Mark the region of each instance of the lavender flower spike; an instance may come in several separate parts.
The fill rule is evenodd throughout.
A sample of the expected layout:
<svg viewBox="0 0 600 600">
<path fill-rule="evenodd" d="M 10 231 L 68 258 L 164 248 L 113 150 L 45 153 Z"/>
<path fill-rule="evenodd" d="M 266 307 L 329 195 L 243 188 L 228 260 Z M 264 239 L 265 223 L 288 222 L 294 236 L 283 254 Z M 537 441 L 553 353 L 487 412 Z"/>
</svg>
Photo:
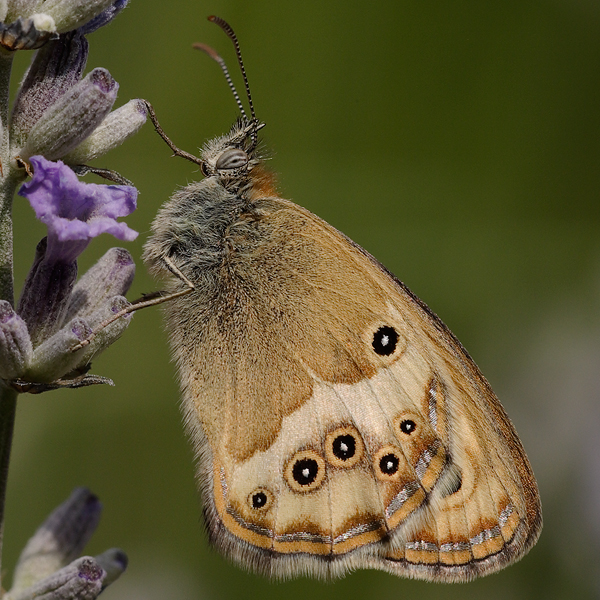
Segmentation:
<svg viewBox="0 0 600 600">
<path fill-rule="evenodd" d="M 41 157 L 32 157 L 31 164 L 35 170 L 33 178 L 21 187 L 19 194 L 27 198 L 36 212 L 36 216 L 48 226 L 47 246 L 39 248 L 38 256 L 25 283 L 19 304 L 18 313 L 28 326 L 34 348 L 55 334 L 68 321 L 65 317 L 77 271 L 76 259 L 87 246 L 92 238 L 106 232 L 124 240 L 131 241 L 137 237 L 137 233 L 115 219 L 130 214 L 136 207 L 137 190 L 129 186 L 115 186 L 81 183 L 74 172 L 61 162 L 53 163 Z M 56 360 L 48 354 L 34 353 L 32 366 L 38 378 L 43 372 L 45 381 L 50 371 L 55 372 L 55 366 L 48 370 L 43 363 L 48 362 L 56 366 Z M 59 348 L 51 344 L 48 349 L 53 351 Z"/>
<path fill-rule="evenodd" d="M 124 223 L 117 222 L 115 218 L 129 215 L 136 208 L 137 190 L 129 186 L 88 184 L 80 182 L 74 172 L 60 161 L 53 163 L 40 156 L 34 156 L 30 160 L 35 172 L 33 178 L 22 186 L 18 193 L 29 200 L 38 218 L 48 226 L 48 244 L 45 259 L 49 261 L 71 262 L 86 248 L 92 238 L 104 233 L 109 233 L 122 240 L 132 241 L 139 235 Z"/>
<path fill-rule="evenodd" d="M 94 557 L 101 568 L 106 572 L 106 576 L 103 582 L 103 588 L 105 588 L 117 579 L 126 569 L 128 565 L 128 558 L 124 551 L 119 548 L 111 548 L 103 553 Z"/>
<path fill-rule="evenodd" d="M 9 0 L 6 2 L 8 11 L 5 17 L 8 22 L 15 21 L 19 16 L 24 17 L 31 16 L 35 11 L 36 6 L 39 4 L 39 0 Z"/>
<path fill-rule="evenodd" d="M 23 375 L 23 379 L 28 382 L 45 383 L 51 383 L 67 375 L 73 374 L 73 377 L 82 373 L 78 369 L 85 359 L 84 355 L 87 351 L 87 346 L 73 353 L 71 349 L 91 335 L 92 329 L 85 320 L 76 317 L 56 333 L 44 341 L 34 350 L 30 366 Z"/>
<path fill-rule="evenodd" d="M 80 30 L 86 35 L 93 32 L 99 28 L 102 27 L 114 19 L 127 5 L 129 0 L 113 0 L 113 3 L 99 15 L 84 25 Z"/>
<path fill-rule="evenodd" d="M 32 267 L 25 281 L 17 309 L 19 315 L 27 325 L 32 344 L 34 348 L 56 332 L 65 320 L 65 315 L 77 274 L 77 264 L 75 260 L 69 261 L 46 260 L 48 238 L 43 238 L 36 248 L 36 253 Z"/>
<path fill-rule="evenodd" d="M 31 16 L 31 18 L 23 18 L 21 15 L 12 22 L 12 17 L 7 13 L 8 16 L 0 22 L 0 46 L 6 50 L 11 52 L 19 50 L 31 50 L 40 48 L 44 45 L 51 39 L 56 39 L 57 36 L 55 23 L 52 17 L 42 14 L 36 14 Z"/>
</svg>

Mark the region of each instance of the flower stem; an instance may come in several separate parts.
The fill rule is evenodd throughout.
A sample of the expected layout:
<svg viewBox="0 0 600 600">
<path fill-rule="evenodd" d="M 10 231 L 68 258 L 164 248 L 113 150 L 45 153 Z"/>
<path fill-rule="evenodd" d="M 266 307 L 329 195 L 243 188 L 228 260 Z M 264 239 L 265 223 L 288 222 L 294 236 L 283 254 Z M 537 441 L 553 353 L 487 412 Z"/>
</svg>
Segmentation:
<svg viewBox="0 0 600 600">
<path fill-rule="evenodd" d="M 9 133 L 9 88 L 11 71 L 14 53 L 9 53 L 5 51 L 0 51 L 0 183 L 0 298 L 14 303 L 13 278 L 13 258 L 12 225 L 11 213 L 13 196 L 17 183 L 10 165 L 10 159 L 9 150 L 10 146 Z"/>
<path fill-rule="evenodd" d="M 2 385 L 0 388 L 0 590 L 3 590 L 1 580 L 2 572 L 1 565 L 2 547 L 4 527 L 4 512 L 10 455 L 13 432 L 16 410 L 16 401 L 17 395 L 15 391 Z"/>
<path fill-rule="evenodd" d="M 0 298 L 14 304 L 13 265 L 13 243 L 11 210 L 14 193 L 18 182 L 14 171 L 11 167 L 9 151 L 10 147 L 9 132 L 9 87 L 11 70 L 14 53 L 0 52 Z M 2 570 L 1 565 L 2 546 L 4 526 L 4 512 L 10 455 L 16 410 L 16 392 L 0 383 L 0 590 L 2 590 L 1 579 Z"/>
<path fill-rule="evenodd" d="M 12 218 L 11 214 L 12 208 L 12 200 L 18 183 L 14 176 L 10 176 L 4 178 L 0 177 L 0 299 L 7 300 L 14 306 L 13 256 L 13 241 Z M 4 170 L 9 170 L 8 165 L 4 167 L 4 160 L 2 160 Z"/>
</svg>

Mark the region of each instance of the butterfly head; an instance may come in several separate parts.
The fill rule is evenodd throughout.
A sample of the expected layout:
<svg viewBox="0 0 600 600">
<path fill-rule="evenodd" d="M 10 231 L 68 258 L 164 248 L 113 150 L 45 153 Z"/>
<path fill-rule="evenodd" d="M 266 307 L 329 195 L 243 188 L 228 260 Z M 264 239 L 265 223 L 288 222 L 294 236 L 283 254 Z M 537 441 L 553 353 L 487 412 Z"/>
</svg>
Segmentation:
<svg viewBox="0 0 600 600">
<path fill-rule="evenodd" d="M 233 125 L 227 134 L 211 139 L 204 144 L 201 153 L 201 170 L 206 177 L 217 176 L 226 179 L 235 179 L 248 176 L 252 170 L 261 160 L 260 154 L 257 150 L 257 131 L 264 127 L 264 123 L 260 123 L 255 119 L 249 119 L 244 116 L 240 116 Z"/>
<path fill-rule="evenodd" d="M 228 133 L 206 142 L 201 150 L 200 164 L 202 172 L 206 177 L 216 176 L 227 190 L 238 195 L 247 190 L 264 188 L 266 171 L 262 167 L 261 163 L 264 158 L 259 151 L 258 132 L 265 124 L 260 122 L 255 115 L 251 94 L 237 38 L 230 25 L 218 17 L 210 16 L 209 20 L 219 25 L 233 42 L 243 78 L 250 111 L 250 117 L 246 112 L 231 78 L 225 62 L 213 48 L 201 43 L 194 44 L 195 48 L 203 51 L 220 65 L 240 111 L 240 115 Z M 268 179 L 273 180 L 271 175 Z"/>
</svg>

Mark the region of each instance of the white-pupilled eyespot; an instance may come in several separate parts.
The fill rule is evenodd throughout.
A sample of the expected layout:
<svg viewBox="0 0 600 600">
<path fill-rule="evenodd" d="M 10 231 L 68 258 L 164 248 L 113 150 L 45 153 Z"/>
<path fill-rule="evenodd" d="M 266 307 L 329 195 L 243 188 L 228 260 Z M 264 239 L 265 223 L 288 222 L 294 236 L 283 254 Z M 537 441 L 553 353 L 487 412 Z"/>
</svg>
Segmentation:
<svg viewBox="0 0 600 600">
<path fill-rule="evenodd" d="M 320 487 L 325 477 L 325 461 L 318 453 L 313 450 L 303 450 L 296 453 L 287 463 L 284 469 L 284 476 L 287 483 L 294 492 L 304 493 L 313 491 Z"/>
<path fill-rule="evenodd" d="M 261 487 L 253 491 L 248 497 L 247 501 L 250 507 L 254 510 L 265 512 L 270 508 L 273 502 L 274 498 L 272 493 L 267 489 Z"/>
<path fill-rule="evenodd" d="M 347 425 L 336 428 L 328 434 L 325 441 L 325 451 L 326 457 L 331 465 L 342 468 L 348 468 L 353 467 L 363 458 L 364 452 L 364 445 L 359 433 L 354 427 Z"/>
</svg>

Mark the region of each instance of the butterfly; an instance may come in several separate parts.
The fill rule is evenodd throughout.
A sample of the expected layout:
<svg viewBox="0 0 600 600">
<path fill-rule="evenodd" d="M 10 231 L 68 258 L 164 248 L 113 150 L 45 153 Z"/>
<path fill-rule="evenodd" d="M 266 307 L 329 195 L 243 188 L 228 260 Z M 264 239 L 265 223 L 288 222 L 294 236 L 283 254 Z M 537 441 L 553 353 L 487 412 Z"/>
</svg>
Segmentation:
<svg viewBox="0 0 600 600">
<path fill-rule="evenodd" d="M 166 137 L 149 105 L 154 125 L 176 154 L 197 162 L 206 178 L 177 191 L 159 211 L 144 250 L 144 260 L 153 274 L 166 280 L 166 323 L 181 385 L 184 422 L 197 455 L 197 470 L 209 540 L 224 554 L 252 570 L 280 579 L 305 574 L 328 578 L 359 568 L 377 568 L 397 575 L 440 582 L 463 582 L 498 570 L 522 557 L 536 543 L 541 527 L 541 504 L 533 471 L 512 423 L 472 358 L 438 317 L 370 254 L 320 218 L 276 193 L 274 178 L 265 167 L 257 134 L 264 124 L 256 118 L 237 39 L 227 22 L 210 16 L 234 42 L 247 93 L 251 116 L 247 116 L 222 58 L 209 46 L 197 45 L 221 65 L 241 113 L 229 133 L 205 143 L 199 159 L 179 149 Z"/>
</svg>

